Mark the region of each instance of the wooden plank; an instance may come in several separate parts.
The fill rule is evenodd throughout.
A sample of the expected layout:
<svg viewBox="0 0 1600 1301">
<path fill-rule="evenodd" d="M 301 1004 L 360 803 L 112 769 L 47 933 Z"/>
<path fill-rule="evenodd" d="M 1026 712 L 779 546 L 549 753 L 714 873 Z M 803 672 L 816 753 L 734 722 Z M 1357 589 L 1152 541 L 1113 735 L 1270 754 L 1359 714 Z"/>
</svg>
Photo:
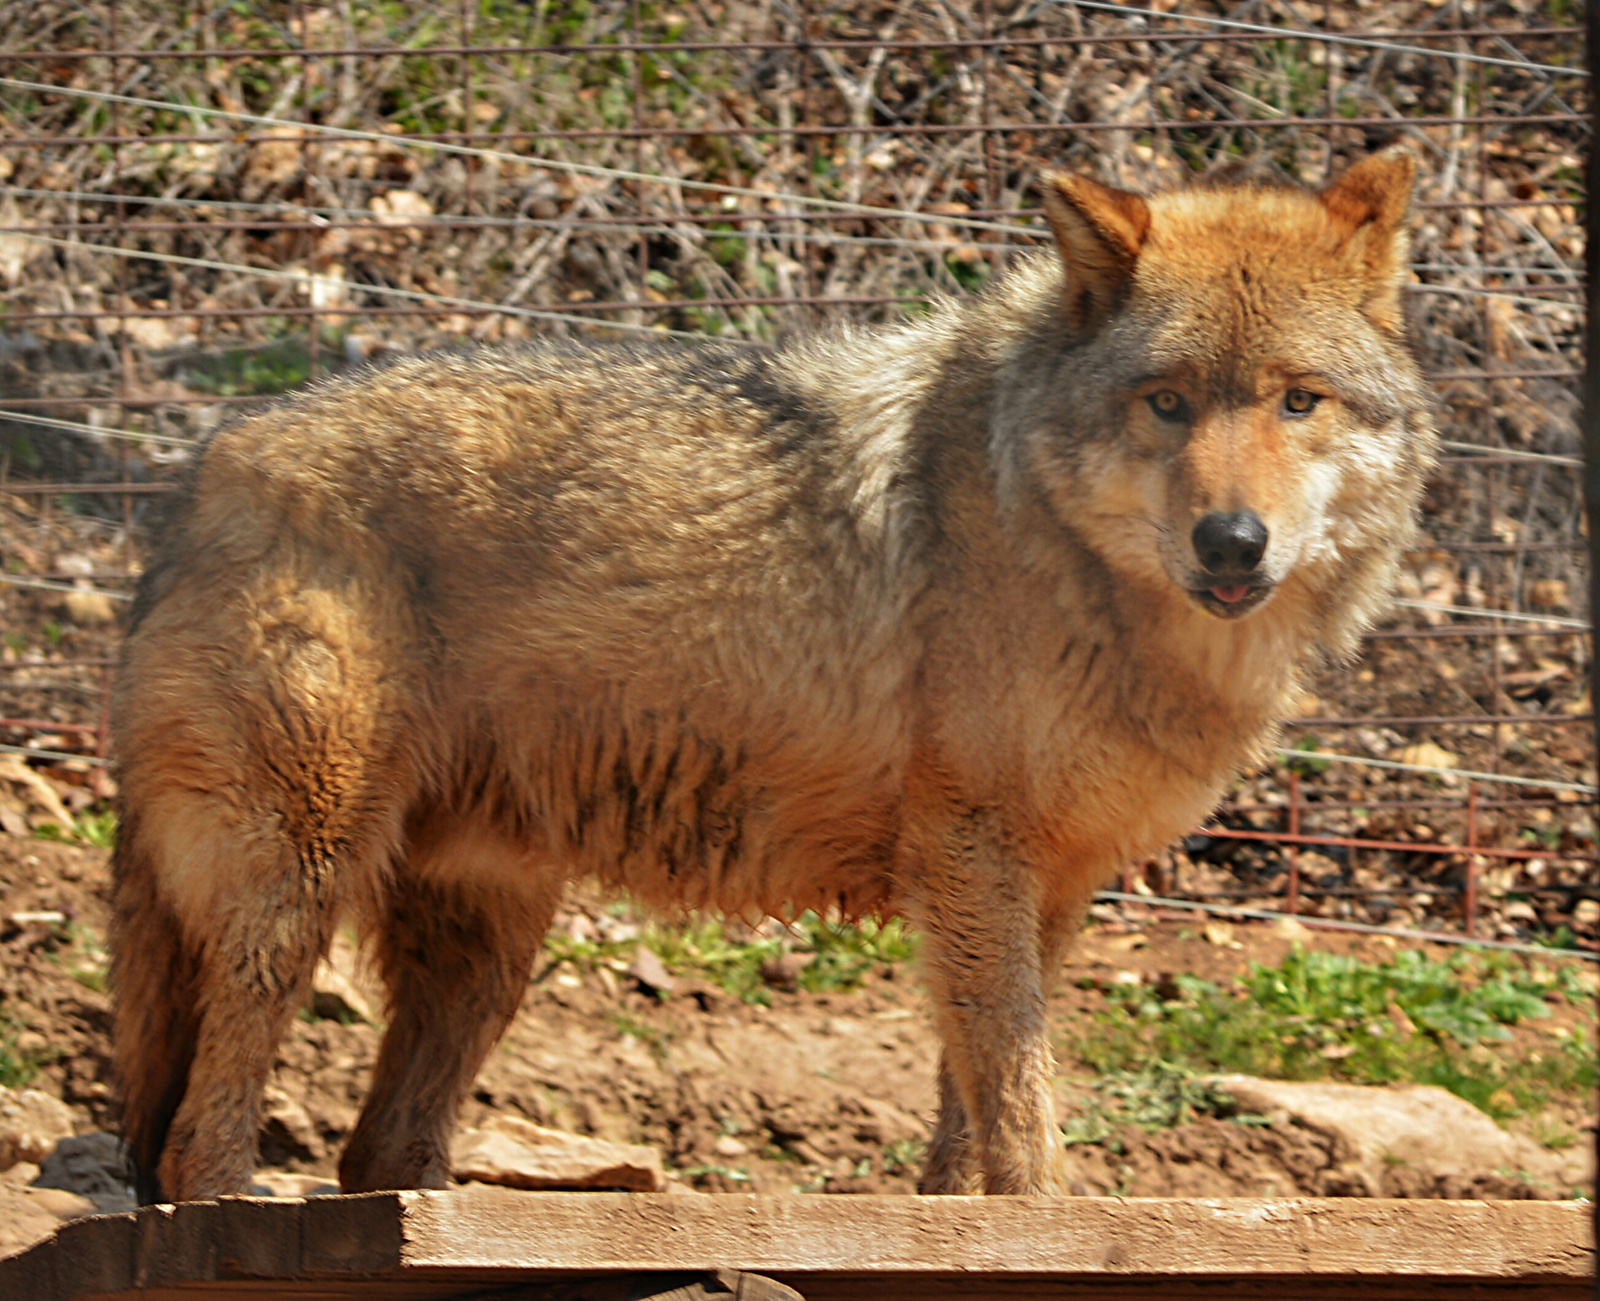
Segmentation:
<svg viewBox="0 0 1600 1301">
<path fill-rule="evenodd" d="M 28 1252 L 0 1263 L 0 1297 L 22 1301 L 83 1301 L 138 1296 L 141 1301 L 220 1301 L 268 1294 L 322 1301 L 355 1296 L 425 1301 L 505 1289 L 506 1300 L 541 1301 L 562 1284 L 565 1301 L 579 1301 L 601 1283 L 644 1287 L 660 1276 L 724 1270 L 774 1278 L 814 1301 L 912 1296 L 924 1301 L 1254 1298 L 1282 1301 L 1520 1298 L 1571 1301 L 1589 1297 L 1593 1252 L 1587 1206 L 1575 1203 L 1334 1199 L 1226 1200 L 1062 1198 L 769 1197 L 546 1193 L 474 1188 L 311 1199 L 226 1199 L 75 1222 Z"/>
</svg>

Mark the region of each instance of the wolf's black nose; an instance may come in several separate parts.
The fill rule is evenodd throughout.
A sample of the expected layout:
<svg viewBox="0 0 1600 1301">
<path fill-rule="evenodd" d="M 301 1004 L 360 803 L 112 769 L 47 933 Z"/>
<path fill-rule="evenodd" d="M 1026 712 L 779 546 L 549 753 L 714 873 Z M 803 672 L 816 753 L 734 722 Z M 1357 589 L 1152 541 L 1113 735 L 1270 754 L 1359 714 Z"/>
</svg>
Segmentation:
<svg viewBox="0 0 1600 1301">
<path fill-rule="evenodd" d="M 1213 512 L 1206 515 L 1196 525 L 1192 534 L 1192 543 L 1200 563 L 1208 575 L 1223 577 L 1241 577 L 1252 573 L 1261 562 L 1269 539 L 1268 529 L 1253 511 L 1232 512 Z"/>
</svg>

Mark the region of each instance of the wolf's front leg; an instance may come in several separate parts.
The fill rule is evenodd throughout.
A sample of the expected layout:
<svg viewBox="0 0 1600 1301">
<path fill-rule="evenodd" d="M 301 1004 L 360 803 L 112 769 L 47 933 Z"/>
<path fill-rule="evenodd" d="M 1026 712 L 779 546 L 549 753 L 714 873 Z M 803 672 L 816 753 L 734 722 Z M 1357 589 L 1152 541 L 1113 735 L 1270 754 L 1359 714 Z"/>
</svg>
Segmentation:
<svg viewBox="0 0 1600 1301">
<path fill-rule="evenodd" d="M 941 1062 L 941 1112 L 920 1189 L 929 1193 L 965 1192 L 973 1175 L 986 1193 L 1043 1193 L 1057 1190 L 1059 1150 L 1051 1087 L 1055 1069 L 1047 1037 L 1044 949 L 1058 953 L 1051 927 L 1042 926 L 1035 885 L 992 815 L 978 812 L 960 819 L 940 837 L 942 853 L 928 855 L 919 904 L 925 936 L 927 978 L 943 1043 Z"/>
</svg>

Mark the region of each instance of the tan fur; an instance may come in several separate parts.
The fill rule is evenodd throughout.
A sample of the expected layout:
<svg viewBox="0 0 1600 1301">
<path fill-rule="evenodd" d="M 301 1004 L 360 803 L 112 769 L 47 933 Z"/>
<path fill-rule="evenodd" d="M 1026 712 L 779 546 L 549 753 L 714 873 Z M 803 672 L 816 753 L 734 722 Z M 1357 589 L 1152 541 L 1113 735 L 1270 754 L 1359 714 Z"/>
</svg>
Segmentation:
<svg viewBox="0 0 1600 1301">
<path fill-rule="evenodd" d="M 1409 156 L 1371 158 L 1324 193 L 1220 187 L 1145 198 L 1059 177 L 1048 194 L 1060 252 L 1021 266 L 986 297 L 897 330 L 836 332 L 780 348 L 556 346 L 415 359 L 319 387 L 212 439 L 144 582 L 114 708 L 125 821 L 116 857 L 117 1057 L 146 1194 L 190 1199 L 246 1190 L 263 1079 L 337 919 L 353 913 L 372 935 L 391 989 L 390 1023 L 368 1102 L 340 1169 L 345 1189 L 443 1185 L 456 1107 L 516 1003 L 564 882 L 585 873 L 666 907 L 900 909 L 920 925 L 944 1053 L 927 1191 L 1050 1189 L 1057 1146 L 1043 1000 L 1075 915 L 1103 878 L 1195 824 L 1234 773 L 1264 752 L 1283 701 L 1318 658 L 1345 653 L 1382 604 L 1434 446 L 1427 401 L 1393 309 L 1404 268 Z M 1255 609 L 1205 608 L 1191 530 L 1215 510 L 1257 512 L 1272 533 L 1260 570 L 1274 586 Z M 1148 398 L 1169 390 L 1188 404 L 1182 427 L 1156 415 Z M 1285 393 L 1300 386 L 1323 396 L 1309 416 L 1285 416 Z"/>
</svg>

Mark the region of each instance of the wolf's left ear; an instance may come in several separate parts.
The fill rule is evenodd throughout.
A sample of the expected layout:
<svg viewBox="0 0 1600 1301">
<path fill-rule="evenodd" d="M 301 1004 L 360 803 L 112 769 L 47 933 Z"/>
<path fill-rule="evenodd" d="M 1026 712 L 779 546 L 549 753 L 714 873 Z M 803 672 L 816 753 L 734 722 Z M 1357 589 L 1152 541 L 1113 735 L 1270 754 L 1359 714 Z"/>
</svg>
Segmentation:
<svg viewBox="0 0 1600 1301">
<path fill-rule="evenodd" d="M 1417 166 L 1416 156 L 1407 146 L 1393 146 L 1356 163 L 1319 194 L 1321 201 L 1342 236 L 1343 252 L 1367 281 L 1366 310 L 1373 323 L 1393 333 L 1402 328 L 1401 290 L 1409 275 L 1410 241 L 1408 223 Z"/>
<path fill-rule="evenodd" d="M 1151 221 L 1148 203 L 1138 194 L 1106 186 L 1080 175 L 1048 173 L 1043 177 L 1043 200 L 1066 273 L 1067 312 L 1075 330 L 1084 334 L 1099 325 L 1120 301 L 1133 272 Z"/>
</svg>

